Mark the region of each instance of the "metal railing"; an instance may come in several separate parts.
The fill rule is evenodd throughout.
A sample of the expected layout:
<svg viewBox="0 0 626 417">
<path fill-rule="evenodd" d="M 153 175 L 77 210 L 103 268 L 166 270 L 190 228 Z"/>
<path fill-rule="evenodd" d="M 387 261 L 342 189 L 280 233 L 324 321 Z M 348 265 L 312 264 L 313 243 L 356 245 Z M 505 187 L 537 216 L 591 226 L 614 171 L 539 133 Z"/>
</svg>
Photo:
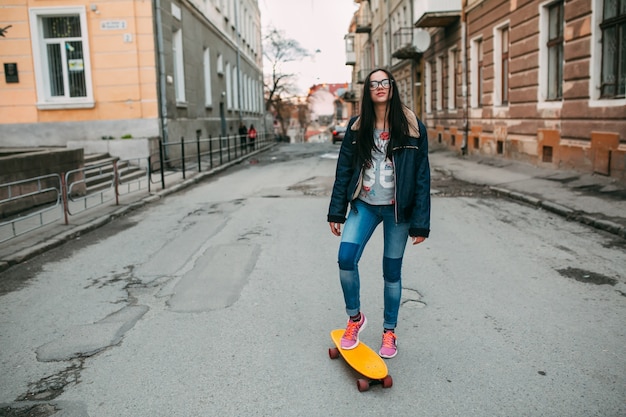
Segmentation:
<svg viewBox="0 0 626 417">
<path fill-rule="evenodd" d="M 12 182 L 0 185 L 0 205 L 2 216 L 6 215 L 10 219 L 0 223 L 0 243 L 4 242 L 59 220 L 62 216 L 61 205 L 61 184 L 62 180 L 60 174 L 51 174 Z M 32 207 L 33 205 L 38 208 L 31 208 L 21 209 L 21 207 Z"/>
<path fill-rule="evenodd" d="M 231 135 L 202 138 L 201 133 L 197 130 L 195 139 L 187 140 L 183 137 L 178 142 L 159 142 L 158 159 L 156 154 L 149 158 L 150 164 L 150 173 L 160 173 L 161 186 L 165 189 L 165 178 L 172 173 L 181 172 L 184 180 L 188 171 L 198 172 L 228 163 L 247 155 L 254 151 L 265 147 L 269 144 L 274 142 L 274 137 L 260 132 L 254 142 L 239 135 Z"/>
<path fill-rule="evenodd" d="M 239 135 L 222 136 L 202 138 L 198 130 L 195 139 L 185 141 L 184 137 L 178 142 L 159 143 L 159 150 L 146 158 L 127 160 L 112 159 L 106 162 L 57 174 L 53 174 L 0 184 L 0 243 L 4 242 L 57 221 L 63 218 L 66 225 L 70 223 L 68 217 L 114 201 L 119 206 L 119 197 L 146 189 L 151 193 L 151 184 L 160 182 L 162 189 L 166 189 L 166 178 L 173 174 L 182 174 L 182 178 L 186 179 L 187 173 L 208 170 L 244 157 L 256 150 L 264 149 L 274 143 L 274 137 L 260 133 L 254 143 L 248 140 L 242 141 Z"/>
</svg>

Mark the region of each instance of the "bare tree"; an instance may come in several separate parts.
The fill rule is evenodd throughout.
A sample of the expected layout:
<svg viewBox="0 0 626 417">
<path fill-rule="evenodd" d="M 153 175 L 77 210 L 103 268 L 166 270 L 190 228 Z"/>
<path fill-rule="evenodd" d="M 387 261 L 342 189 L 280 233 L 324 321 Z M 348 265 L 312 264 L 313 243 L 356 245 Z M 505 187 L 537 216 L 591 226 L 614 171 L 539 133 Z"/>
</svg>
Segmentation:
<svg viewBox="0 0 626 417">
<path fill-rule="evenodd" d="M 283 65 L 290 62 L 299 61 L 311 55 L 308 51 L 299 44 L 296 40 L 285 37 L 284 32 L 274 28 L 269 28 L 268 32 L 264 39 L 263 53 L 270 65 L 271 71 L 269 74 L 265 73 L 266 106 L 266 110 L 274 113 L 276 118 L 280 124 L 282 136 L 286 134 L 285 124 L 290 119 L 295 106 L 292 99 L 297 94 L 297 88 L 294 83 L 297 79 L 297 75 L 285 72 L 284 71 Z"/>
</svg>

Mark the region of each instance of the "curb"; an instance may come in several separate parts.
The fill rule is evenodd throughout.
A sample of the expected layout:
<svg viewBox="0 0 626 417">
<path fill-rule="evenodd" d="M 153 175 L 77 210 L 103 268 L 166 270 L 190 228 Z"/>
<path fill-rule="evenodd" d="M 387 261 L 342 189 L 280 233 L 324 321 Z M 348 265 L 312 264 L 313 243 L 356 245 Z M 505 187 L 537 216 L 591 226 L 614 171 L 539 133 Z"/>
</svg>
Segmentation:
<svg viewBox="0 0 626 417">
<path fill-rule="evenodd" d="M 587 213 L 576 211 L 554 202 L 543 200 L 517 192 L 499 187 L 491 186 L 488 188 L 498 195 L 514 200 L 520 201 L 559 215 L 569 220 L 578 222 L 610 233 L 618 236 L 622 238 L 626 238 L 626 227 L 620 225 L 611 221 L 596 218 Z"/>
</svg>

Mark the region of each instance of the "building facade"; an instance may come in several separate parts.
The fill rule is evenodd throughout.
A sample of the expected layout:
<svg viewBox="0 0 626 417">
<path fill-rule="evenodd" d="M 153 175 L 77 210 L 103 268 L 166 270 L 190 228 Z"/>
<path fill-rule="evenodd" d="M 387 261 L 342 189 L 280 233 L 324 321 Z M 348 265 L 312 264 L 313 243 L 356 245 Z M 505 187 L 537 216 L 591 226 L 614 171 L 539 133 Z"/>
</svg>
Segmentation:
<svg viewBox="0 0 626 417">
<path fill-rule="evenodd" d="M 427 126 L 430 140 L 463 152 L 498 156 L 613 177 L 626 181 L 626 45 L 626 2 L 603 0 L 554 1 L 452 0 L 422 0 L 412 2 L 412 27 L 428 32 L 430 41 L 415 65 L 414 75 L 419 81 L 413 85 L 414 109 Z M 361 1 L 361 6 L 375 12 L 374 3 L 388 5 L 393 10 L 394 0 Z M 424 33 L 413 32 L 413 44 L 419 53 L 423 44 L 418 38 Z M 385 66 L 402 75 L 393 60 Z M 355 68 L 361 65 L 356 52 Z"/>
<path fill-rule="evenodd" d="M 159 137 L 166 141 L 172 138 L 235 134 L 240 121 L 261 125 L 263 106 L 261 23 L 257 0 L 103 0 L 96 2 L 81 0 L 5 0 L 0 5 L 0 27 L 10 26 L 0 39 L 0 57 L 3 63 L 0 84 L 0 147 L 65 146 L 69 141 Z"/>
<path fill-rule="evenodd" d="M 390 70 L 394 75 L 404 103 L 411 108 L 419 111 L 421 107 L 421 91 L 420 87 L 422 46 L 417 40 L 419 32 L 414 27 L 414 13 L 413 0 L 354 0 L 359 6 L 353 17 L 349 27 L 349 33 L 345 36 L 346 46 L 346 64 L 353 66 L 352 77 L 353 89 L 348 96 L 354 103 L 354 114 L 358 114 L 364 79 L 374 68 L 385 68 Z"/>
</svg>

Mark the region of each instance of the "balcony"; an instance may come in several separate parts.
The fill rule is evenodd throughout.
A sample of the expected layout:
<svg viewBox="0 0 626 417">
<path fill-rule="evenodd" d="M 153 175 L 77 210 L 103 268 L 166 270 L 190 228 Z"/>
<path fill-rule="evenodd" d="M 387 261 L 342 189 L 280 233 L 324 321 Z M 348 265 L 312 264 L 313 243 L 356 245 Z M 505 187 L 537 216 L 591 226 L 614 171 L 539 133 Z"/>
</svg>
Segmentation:
<svg viewBox="0 0 626 417">
<path fill-rule="evenodd" d="M 371 13 L 367 4 L 361 6 L 361 7 L 357 13 L 356 20 L 356 26 L 355 33 L 371 33 L 372 24 L 372 20 Z"/>
<path fill-rule="evenodd" d="M 341 96 L 344 101 L 349 102 L 353 102 L 353 103 L 358 101 L 358 94 L 356 90 L 348 90 Z"/>
<path fill-rule="evenodd" d="M 367 76 L 371 71 L 371 69 L 360 69 L 357 73 L 357 83 L 359 84 L 363 84 Z"/>
<path fill-rule="evenodd" d="M 414 12 L 416 17 L 415 27 L 446 27 L 454 23 L 460 18 L 462 7 L 461 0 L 423 0 L 419 2 L 415 2 L 415 8 Z"/>
<path fill-rule="evenodd" d="M 417 48 L 414 41 L 414 33 L 416 29 L 409 27 L 401 28 L 393 34 L 393 49 L 392 56 L 397 59 L 412 60 L 418 60 L 424 51 Z"/>
<path fill-rule="evenodd" d="M 352 66 L 356 65 L 356 54 L 354 44 L 354 34 L 349 32 L 344 38 L 345 43 L 346 61 L 346 65 Z"/>
<path fill-rule="evenodd" d="M 346 52 L 346 60 L 345 65 L 350 66 L 355 66 L 356 64 L 356 54 L 353 50 L 353 52 Z"/>
</svg>

